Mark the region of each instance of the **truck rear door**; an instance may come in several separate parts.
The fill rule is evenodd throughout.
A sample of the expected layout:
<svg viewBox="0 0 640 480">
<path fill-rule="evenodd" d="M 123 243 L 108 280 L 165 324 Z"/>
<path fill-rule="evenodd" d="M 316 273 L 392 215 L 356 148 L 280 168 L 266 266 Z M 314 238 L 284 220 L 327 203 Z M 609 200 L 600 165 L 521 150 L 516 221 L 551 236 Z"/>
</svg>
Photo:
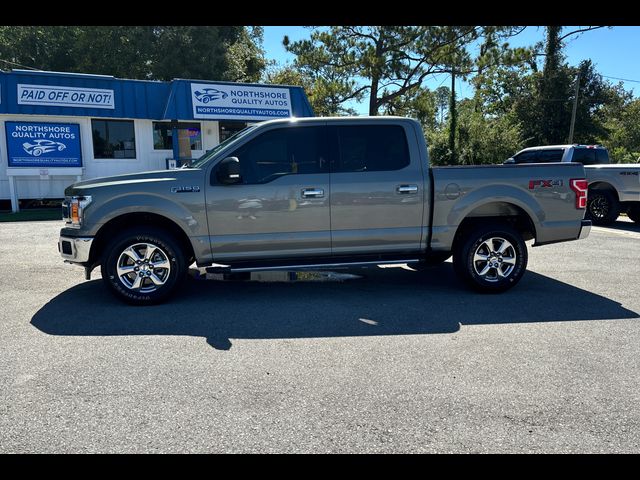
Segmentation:
<svg viewBox="0 0 640 480">
<path fill-rule="evenodd" d="M 383 124 L 379 122 L 365 123 L 361 120 L 353 124 L 347 122 L 330 126 L 329 131 L 332 158 L 330 179 L 331 187 L 331 242 L 333 255 L 343 255 L 363 253 L 384 253 L 416 251 L 420 249 L 425 188 L 420 157 L 414 142 L 407 142 L 407 135 L 415 134 L 410 127 L 399 124 Z"/>
</svg>

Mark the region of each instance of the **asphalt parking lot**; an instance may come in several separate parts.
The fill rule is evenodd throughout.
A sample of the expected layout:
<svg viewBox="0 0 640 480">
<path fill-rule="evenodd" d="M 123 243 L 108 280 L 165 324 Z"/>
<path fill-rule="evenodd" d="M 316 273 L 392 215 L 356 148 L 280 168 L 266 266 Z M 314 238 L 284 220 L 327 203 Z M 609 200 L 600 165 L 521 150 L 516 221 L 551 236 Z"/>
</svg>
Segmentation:
<svg viewBox="0 0 640 480">
<path fill-rule="evenodd" d="M 61 222 L 2 223 L 0 232 L 0 453 L 19 452 L 456 452 L 640 453 L 640 227 L 625 220 L 610 228 L 595 228 L 588 239 L 530 249 L 529 271 L 517 287 L 502 295 L 480 295 L 464 289 L 454 276 L 450 262 L 422 273 L 395 267 L 352 270 L 362 277 L 345 281 L 273 283 L 190 279 L 178 298 L 165 305 L 142 308 L 123 306 L 104 289 L 97 269 L 92 280 L 85 283 L 81 268 L 62 263 L 55 246 Z"/>
</svg>

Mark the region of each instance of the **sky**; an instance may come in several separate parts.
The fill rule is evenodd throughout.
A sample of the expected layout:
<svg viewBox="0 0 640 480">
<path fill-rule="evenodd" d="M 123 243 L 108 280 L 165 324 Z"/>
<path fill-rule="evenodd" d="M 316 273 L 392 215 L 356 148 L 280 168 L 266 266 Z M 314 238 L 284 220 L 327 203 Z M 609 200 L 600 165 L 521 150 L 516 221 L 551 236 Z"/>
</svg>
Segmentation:
<svg viewBox="0 0 640 480">
<path fill-rule="evenodd" d="M 565 41 L 565 54 L 570 65 L 576 65 L 586 59 L 591 59 L 595 66 L 597 72 L 606 77 L 612 77 L 636 81 L 623 81 L 625 89 L 633 92 L 636 97 L 640 95 L 640 62 L 638 62 L 640 45 L 640 26 L 617 26 L 610 28 L 605 28 L 583 33 Z M 265 26 L 264 31 L 264 46 L 267 58 L 275 60 L 281 65 L 292 62 L 295 57 L 286 51 L 282 45 L 283 35 L 288 35 L 291 41 L 308 38 L 311 30 L 298 26 Z M 544 39 L 544 27 L 530 26 L 511 40 L 511 46 L 529 46 Z M 429 88 L 434 89 L 443 84 L 449 86 L 451 78 L 447 75 L 433 75 L 426 83 Z M 471 88 L 460 79 L 455 88 L 463 97 L 472 95 Z M 362 115 L 368 114 L 368 105 L 366 101 L 359 104 L 355 102 L 349 105 Z M 620 81 L 612 78 L 605 78 L 615 84 Z"/>
</svg>

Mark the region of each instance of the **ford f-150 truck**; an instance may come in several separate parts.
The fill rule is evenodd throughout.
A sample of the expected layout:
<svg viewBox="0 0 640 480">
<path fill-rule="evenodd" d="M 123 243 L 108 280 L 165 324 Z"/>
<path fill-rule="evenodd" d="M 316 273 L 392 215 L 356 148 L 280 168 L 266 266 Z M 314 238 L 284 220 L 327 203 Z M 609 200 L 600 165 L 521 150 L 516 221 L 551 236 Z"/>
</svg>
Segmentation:
<svg viewBox="0 0 640 480">
<path fill-rule="evenodd" d="M 522 278 L 528 262 L 526 240 L 535 240 L 534 246 L 587 237 L 592 222 L 584 219 L 587 191 L 584 168 L 581 164 L 471 166 L 430 168 L 423 132 L 416 120 L 394 117 L 277 119 L 251 126 L 221 143 L 187 168 L 132 174 L 82 181 L 66 188 L 62 214 L 67 224 L 60 232 L 59 249 L 64 260 L 84 266 L 87 280 L 93 268 L 100 265 L 103 281 L 117 297 L 132 304 L 152 304 L 164 300 L 175 290 L 193 262 L 199 267 L 217 266 L 228 272 L 286 269 L 315 269 L 367 264 L 406 263 L 418 269 L 443 262 L 453 255 L 453 268 L 466 283 L 482 292 L 499 292 L 511 288 Z"/>
<path fill-rule="evenodd" d="M 556 145 L 529 147 L 518 152 L 512 157 L 506 160 L 504 164 L 520 164 L 565 162 L 575 162 L 584 164 L 589 187 L 586 217 L 598 225 L 608 225 L 615 222 L 621 212 L 625 212 L 635 223 L 640 223 L 640 164 L 610 164 L 609 157 L 607 149 L 600 145 Z"/>
</svg>

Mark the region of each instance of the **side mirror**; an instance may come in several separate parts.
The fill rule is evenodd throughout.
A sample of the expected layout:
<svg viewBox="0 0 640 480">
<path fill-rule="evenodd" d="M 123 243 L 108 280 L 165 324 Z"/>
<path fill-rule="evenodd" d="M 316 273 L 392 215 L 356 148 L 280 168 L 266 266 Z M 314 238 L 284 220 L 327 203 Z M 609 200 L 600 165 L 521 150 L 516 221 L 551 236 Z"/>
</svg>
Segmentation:
<svg viewBox="0 0 640 480">
<path fill-rule="evenodd" d="M 242 182 L 242 178 L 240 172 L 240 160 L 236 157 L 227 157 L 218 164 L 216 168 L 216 179 L 219 184 L 228 185 L 236 184 Z"/>
<path fill-rule="evenodd" d="M 514 164 L 516 163 L 513 157 L 512 157 L 510 158 L 509 158 L 502 163 L 504 164 Z"/>
</svg>

